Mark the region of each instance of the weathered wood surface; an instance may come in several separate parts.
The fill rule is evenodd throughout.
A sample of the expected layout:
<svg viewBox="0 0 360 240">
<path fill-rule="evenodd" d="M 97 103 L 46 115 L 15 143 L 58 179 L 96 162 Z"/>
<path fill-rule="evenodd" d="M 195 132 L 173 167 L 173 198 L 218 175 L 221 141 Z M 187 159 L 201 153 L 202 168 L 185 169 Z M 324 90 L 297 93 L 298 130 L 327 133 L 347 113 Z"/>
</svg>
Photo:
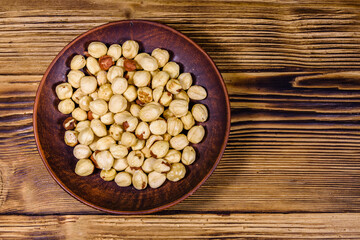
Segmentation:
<svg viewBox="0 0 360 240">
<path fill-rule="evenodd" d="M 0 238 L 36 236 L 42 232 L 48 237 L 68 238 L 80 226 L 79 234 L 94 233 L 84 224 L 89 221 L 91 227 L 104 220 L 107 238 L 117 237 L 118 232 L 109 230 L 113 223 L 123 232 L 129 231 L 124 237 L 140 237 L 158 232 L 164 238 L 173 232 L 168 227 L 179 222 L 178 232 L 182 238 L 218 238 L 222 237 L 287 238 L 321 237 L 326 238 L 359 238 L 360 184 L 360 34 L 360 1 L 275 1 L 127 1 L 43 1 L 2 0 L 0 6 L 0 213 Z M 56 54 L 72 39 L 91 28 L 108 22 L 131 18 L 159 21 L 177 29 L 191 38 L 207 51 L 222 72 L 230 95 L 232 111 L 232 132 L 224 156 L 215 172 L 205 184 L 189 198 L 159 215 L 139 217 L 109 217 L 111 224 L 105 225 L 107 217 L 94 215 L 82 216 L 82 214 L 103 214 L 76 201 L 57 186 L 45 169 L 36 150 L 32 129 L 32 109 L 37 87 L 42 75 Z M 202 224 L 196 233 L 189 223 L 191 219 L 197 219 Z M 140 222 L 144 228 L 136 232 L 130 226 Z M 236 213 L 229 216 L 214 215 L 209 213 Z M 269 214 L 303 212 L 299 215 Z M 245 212 L 260 213 L 255 215 L 241 214 Z M 192 235 L 185 235 L 187 230 L 192 231 Z M 95 234 L 106 234 L 100 230 Z"/>
</svg>

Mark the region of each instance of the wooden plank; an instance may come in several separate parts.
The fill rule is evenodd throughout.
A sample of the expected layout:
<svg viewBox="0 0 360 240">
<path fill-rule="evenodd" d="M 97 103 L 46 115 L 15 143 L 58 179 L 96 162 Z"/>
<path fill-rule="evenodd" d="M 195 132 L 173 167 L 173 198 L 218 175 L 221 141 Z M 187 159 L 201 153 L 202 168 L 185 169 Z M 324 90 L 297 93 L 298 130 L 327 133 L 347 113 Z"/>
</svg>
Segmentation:
<svg viewBox="0 0 360 240">
<path fill-rule="evenodd" d="M 304 239 L 308 238 L 319 239 L 360 239 L 360 214 L 231 214 L 227 215 L 205 214 L 170 214 L 168 215 L 120 216 L 99 215 L 29 216 L 0 216 L 0 238 L 5 239 L 86 239 L 233 239 L 237 238 L 256 239 Z"/>
</svg>

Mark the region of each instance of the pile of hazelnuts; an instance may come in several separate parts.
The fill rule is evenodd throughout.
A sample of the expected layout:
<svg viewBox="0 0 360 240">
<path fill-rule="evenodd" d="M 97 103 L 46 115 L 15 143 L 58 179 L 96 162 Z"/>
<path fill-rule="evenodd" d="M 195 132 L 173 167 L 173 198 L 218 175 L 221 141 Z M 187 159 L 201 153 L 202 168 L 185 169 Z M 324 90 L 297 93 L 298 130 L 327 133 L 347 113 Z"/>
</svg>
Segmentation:
<svg viewBox="0 0 360 240">
<path fill-rule="evenodd" d="M 73 147 L 73 155 L 78 159 L 75 169 L 75 173 L 81 176 L 87 176 L 93 173 L 96 168 L 101 169 L 100 177 L 106 181 L 114 181 L 121 187 L 133 186 L 139 190 L 145 189 L 148 185 L 152 188 L 159 188 L 167 179 L 174 182 L 183 179 L 186 173 L 185 165 L 191 165 L 196 159 L 196 152 L 192 145 L 200 143 L 206 134 L 203 126 L 196 123 L 204 123 L 208 118 L 208 111 L 206 106 L 198 102 L 193 102 L 190 110 L 190 101 L 199 101 L 207 98 L 207 91 L 201 86 L 193 84 L 192 74 L 188 73 L 180 73 L 180 68 L 177 63 L 169 60 L 169 52 L 164 49 L 156 48 L 150 53 L 139 53 L 139 44 L 132 40 L 127 40 L 121 45 L 113 44 L 108 47 L 103 42 L 91 42 L 83 55 L 76 55 L 72 57 L 70 65 L 71 70 L 67 75 L 67 82 L 56 85 L 56 94 L 59 99 L 58 110 L 64 114 L 72 114 L 62 123 L 65 129 L 64 140 L 67 145 Z"/>
</svg>

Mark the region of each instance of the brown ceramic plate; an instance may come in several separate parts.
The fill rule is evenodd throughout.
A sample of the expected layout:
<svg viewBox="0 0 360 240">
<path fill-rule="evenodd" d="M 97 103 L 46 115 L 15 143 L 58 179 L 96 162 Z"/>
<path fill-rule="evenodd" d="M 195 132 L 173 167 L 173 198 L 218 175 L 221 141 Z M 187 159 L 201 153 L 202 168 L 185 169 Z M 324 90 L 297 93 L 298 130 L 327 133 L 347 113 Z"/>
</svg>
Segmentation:
<svg viewBox="0 0 360 240">
<path fill-rule="evenodd" d="M 195 43 L 187 37 L 175 30 L 165 25 L 147 21 L 134 20 L 114 22 L 95 28 L 79 36 L 65 47 L 56 57 L 49 66 L 42 79 L 37 92 L 34 108 L 33 123 L 36 142 L 40 155 L 47 169 L 58 184 L 73 197 L 86 204 L 97 209 L 112 213 L 123 214 L 138 214 L 155 212 L 173 206 L 192 194 L 202 185 L 215 169 L 222 156 L 228 139 L 230 127 L 230 109 L 228 96 L 224 82 L 216 66 L 207 54 Z M 58 100 L 54 90 L 56 85 L 66 81 L 66 76 L 69 71 L 69 61 L 74 54 L 83 54 L 88 44 L 93 41 L 101 41 L 107 44 L 121 43 L 129 39 L 136 40 L 140 45 L 140 51 L 150 53 L 153 49 L 158 47 L 166 49 L 170 52 L 172 61 L 179 63 L 181 67 L 181 72 L 188 72 L 192 73 L 195 83 L 204 86 L 208 92 L 208 97 L 201 102 L 209 108 L 209 120 L 203 124 L 206 129 L 206 135 L 202 143 L 195 145 L 198 154 L 196 162 L 187 167 L 187 172 L 185 178 L 176 183 L 168 181 L 158 189 L 147 188 L 141 191 L 136 190 L 132 187 L 119 188 L 114 181 L 110 182 L 103 181 L 99 176 L 99 171 L 87 177 L 80 177 L 73 172 L 77 161 L 72 152 L 73 148 L 66 145 L 63 140 L 64 132 L 62 125 L 63 120 L 67 117 L 57 110 Z"/>
</svg>

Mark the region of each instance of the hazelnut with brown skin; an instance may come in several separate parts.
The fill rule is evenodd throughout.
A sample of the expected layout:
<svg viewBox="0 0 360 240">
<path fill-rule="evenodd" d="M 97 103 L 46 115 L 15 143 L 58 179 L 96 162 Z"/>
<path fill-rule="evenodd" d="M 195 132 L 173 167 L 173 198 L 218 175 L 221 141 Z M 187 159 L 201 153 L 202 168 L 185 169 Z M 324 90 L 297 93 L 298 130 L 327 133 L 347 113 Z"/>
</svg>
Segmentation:
<svg viewBox="0 0 360 240">
<path fill-rule="evenodd" d="M 99 57 L 99 64 L 101 69 L 103 70 L 107 70 L 112 66 L 114 65 L 114 62 L 111 56 L 106 55 Z"/>
<path fill-rule="evenodd" d="M 72 130 L 75 129 L 76 125 L 77 125 L 77 121 L 72 117 L 69 117 L 65 119 L 63 123 L 63 125 L 64 129 L 68 130 Z"/>
</svg>

